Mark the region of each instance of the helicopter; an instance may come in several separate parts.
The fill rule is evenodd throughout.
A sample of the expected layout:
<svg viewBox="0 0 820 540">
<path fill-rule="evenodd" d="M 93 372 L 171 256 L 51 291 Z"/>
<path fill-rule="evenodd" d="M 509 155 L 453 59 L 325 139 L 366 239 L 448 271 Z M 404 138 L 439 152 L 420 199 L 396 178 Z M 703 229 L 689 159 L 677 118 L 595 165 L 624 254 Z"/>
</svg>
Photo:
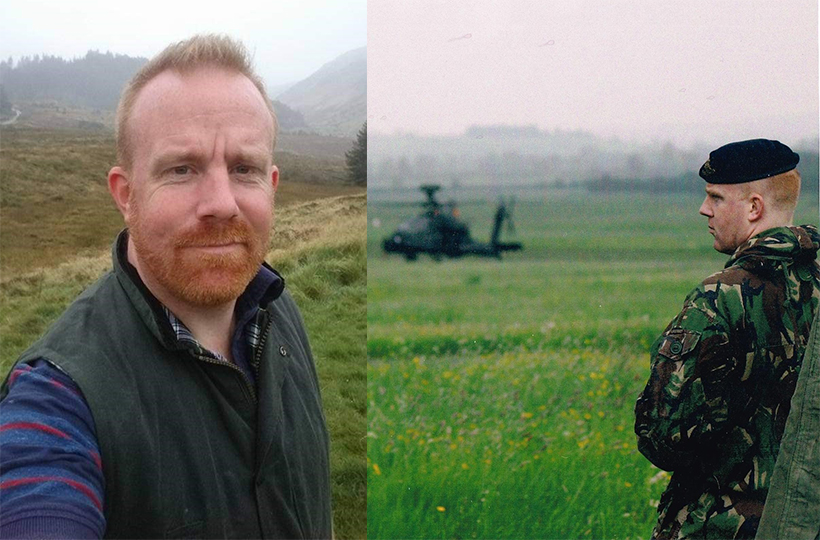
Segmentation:
<svg viewBox="0 0 820 540">
<path fill-rule="evenodd" d="M 468 225 L 459 219 L 460 213 L 454 202 L 442 204 L 437 200 L 435 195 L 442 186 L 431 184 L 420 185 L 420 190 L 426 194 L 427 200 L 422 203 L 423 211 L 417 216 L 399 225 L 395 232 L 383 241 L 383 250 L 387 253 L 400 253 L 409 261 L 416 260 L 419 253 L 426 253 L 436 260 L 440 260 L 444 256 L 455 258 L 469 255 L 474 256 L 501 258 L 502 253 L 506 251 L 517 251 L 523 248 L 522 243 L 503 243 L 499 241 L 503 222 L 507 222 L 509 231 L 514 231 L 511 211 L 513 206 L 501 200 L 496 211 L 489 243 L 477 242 L 471 238 Z"/>
</svg>

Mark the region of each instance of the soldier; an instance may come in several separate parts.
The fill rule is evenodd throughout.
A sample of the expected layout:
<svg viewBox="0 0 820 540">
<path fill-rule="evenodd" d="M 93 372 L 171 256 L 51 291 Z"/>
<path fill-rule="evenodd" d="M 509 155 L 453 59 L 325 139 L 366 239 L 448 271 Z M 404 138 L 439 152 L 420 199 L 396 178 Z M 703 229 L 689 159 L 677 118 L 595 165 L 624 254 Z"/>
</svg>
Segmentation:
<svg viewBox="0 0 820 540">
<path fill-rule="evenodd" d="M 659 520 L 653 532 L 653 538 L 753 538 L 762 513 L 807 341 L 820 295 L 820 271 L 815 260 L 820 240 L 815 226 L 791 226 L 800 186 L 800 176 L 795 168 L 800 157 L 778 141 L 757 139 L 728 144 L 712 152 L 699 173 L 706 182 L 706 197 L 699 212 L 707 218 L 715 249 L 732 256 L 723 270 L 707 278 L 687 296 L 682 309 L 652 347 L 651 371 L 648 383 L 636 403 L 636 430 L 639 450 L 655 465 L 674 474 L 659 503 Z"/>
</svg>

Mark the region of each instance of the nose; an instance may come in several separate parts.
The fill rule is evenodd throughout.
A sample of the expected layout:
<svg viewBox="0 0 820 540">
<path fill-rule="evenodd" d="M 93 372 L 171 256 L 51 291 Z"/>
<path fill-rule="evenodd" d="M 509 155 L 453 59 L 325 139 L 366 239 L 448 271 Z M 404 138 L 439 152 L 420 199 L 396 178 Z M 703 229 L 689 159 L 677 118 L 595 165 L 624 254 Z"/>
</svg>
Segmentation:
<svg viewBox="0 0 820 540">
<path fill-rule="evenodd" d="M 198 193 L 197 218 L 205 220 L 225 220 L 230 219 L 238 215 L 239 211 L 229 173 L 226 168 L 215 167 L 208 171 L 204 182 L 200 184 Z"/>
<path fill-rule="evenodd" d="M 700 205 L 699 213 L 704 216 L 708 217 L 712 217 L 712 213 L 710 208 L 708 204 L 708 198 L 709 197 L 705 198 L 701 206 Z"/>
</svg>

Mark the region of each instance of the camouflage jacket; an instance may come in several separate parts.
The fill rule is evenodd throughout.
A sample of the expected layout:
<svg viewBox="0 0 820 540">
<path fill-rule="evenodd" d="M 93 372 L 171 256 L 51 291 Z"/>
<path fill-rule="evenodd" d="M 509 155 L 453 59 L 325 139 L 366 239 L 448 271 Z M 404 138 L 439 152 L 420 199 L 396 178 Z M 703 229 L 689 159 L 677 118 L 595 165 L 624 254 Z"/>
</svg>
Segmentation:
<svg viewBox="0 0 820 540">
<path fill-rule="evenodd" d="M 820 271 L 815 260 L 820 243 L 817 229 L 811 226 L 772 229 L 754 237 L 738 248 L 723 270 L 707 278 L 687 296 L 683 308 L 653 345 L 649 381 L 636 403 L 636 430 L 639 450 L 655 465 L 674 474 L 659 503 L 659 520 L 652 536 L 656 538 L 753 538 L 763 508 L 800 367 L 820 293 Z"/>
</svg>

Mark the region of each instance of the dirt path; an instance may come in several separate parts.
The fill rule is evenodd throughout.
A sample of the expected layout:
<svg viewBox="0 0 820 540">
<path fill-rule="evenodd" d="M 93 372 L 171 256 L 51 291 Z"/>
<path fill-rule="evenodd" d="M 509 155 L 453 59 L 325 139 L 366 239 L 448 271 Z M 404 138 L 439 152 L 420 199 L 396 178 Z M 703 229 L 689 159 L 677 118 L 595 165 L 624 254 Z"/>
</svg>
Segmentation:
<svg viewBox="0 0 820 540">
<path fill-rule="evenodd" d="M 17 120 L 21 113 L 21 111 L 15 108 L 12 108 L 15 114 L 13 118 L 0 122 L 0 125 L 9 125 L 14 124 Z"/>
</svg>

